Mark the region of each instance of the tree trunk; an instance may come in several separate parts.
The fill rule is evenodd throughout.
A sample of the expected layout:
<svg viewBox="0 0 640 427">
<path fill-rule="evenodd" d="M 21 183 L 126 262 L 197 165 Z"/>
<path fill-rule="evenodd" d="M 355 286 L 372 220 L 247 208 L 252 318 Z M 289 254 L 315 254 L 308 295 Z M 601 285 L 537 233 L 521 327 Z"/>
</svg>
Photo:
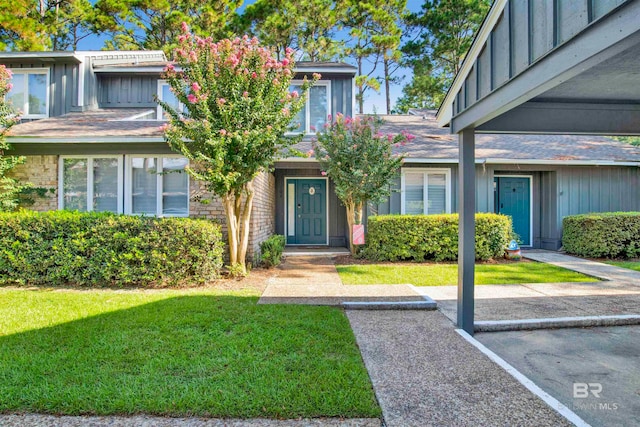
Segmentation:
<svg viewBox="0 0 640 427">
<path fill-rule="evenodd" d="M 389 60 L 385 58 L 383 61 L 384 67 L 385 92 L 386 96 L 386 114 L 389 115 L 390 113 L 390 85 L 389 64 Z"/>
<path fill-rule="evenodd" d="M 358 104 L 359 114 L 363 114 L 364 106 L 363 108 L 364 102 L 364 85 L 359 85 L 358 88 Z M 358 75 L 362 77 L 362 57 L 358 57 L 357 59 L 358 69 Z"/>
<path fill-rule="evenodd" d="M 347 217 L 349 233 L 348 240 L 349 238 L 349 248 L 351 253 L 355 254 L 356 247 L 353 243 L 353 228 L 355 224 L 362 224 L 363 214 L 363 203 L 356 203 L 352 201 L 346 201 L 345 204 L 347 213 Z"/>
<path fill-rule="evenodd" d="M 239 274 L 246 275 L 247 271 L 246 266 L 246 257 L 248 246 L 250 230 L 250 222 L 254 195 L 252 182 L 247 184 L 242 192 L 237 194 L 230 193 L 222 198 L 226 219 L 228 235 L 229 253 L 229 265 Z"/>
</svg>

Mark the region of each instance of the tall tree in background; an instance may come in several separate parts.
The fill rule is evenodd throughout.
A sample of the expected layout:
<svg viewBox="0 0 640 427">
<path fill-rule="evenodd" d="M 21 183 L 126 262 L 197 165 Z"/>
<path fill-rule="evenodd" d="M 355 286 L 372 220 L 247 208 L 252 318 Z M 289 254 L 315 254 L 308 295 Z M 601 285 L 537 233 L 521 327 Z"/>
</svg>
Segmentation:
<svg viewBox="0 0 640 427">
<path fill-rule="evenodd" d="M 397 111 L 406 112 L 410 107 L 423 108 L 436 108 L 441 102 L 473 40 L 474 34 L 484 18 L 491 4 L 491 0 L 424 0 L 421 12 L 409 15 L 408 20 L 409 30 L 416 32 L 417 37 L 403 45 L 402 50 L 406 58 L 405 65 L 413 69 L 413 80 L 403 88 L 403 96 L 398 100 Z"/>
<path fill-rule="evenodd" d="M 113 37 L 104 44 L 109 49 L 131 50 L 136 49 L 157 49 L 164 50 L 168 55 L 177 45 L 177 38 L 181 31 L 181 23 L 185 22 L 190 25 L 195 34 L 204 37 L 211 37 L 215 40 L 231 36 L 230 23 L 234 18 L 237 8 L 242 4 L 242 0 L 208 0 L 202 1 L 192 0 L 98 0 L 95 6 L 96 10 L 96 31 L 110 33 Z"/>
<path fill-rule="evenodd" d="M 16 0 L 0 2 L 0 50 L 40 51 L 45 50 L 75 50 L 79 41 L 92 34 L 94 22 L 94 8 L 89 0 Z"/>
<path fill-rule="evenodd" d="M 347 10 L 345 17 L 345 25 L 348 29 L 351 40 L 346 52 L 355 60 L 358 72 L 356 78 L 356 87 L 358 91 L 356 97 L 360 115 L 364 109 L 364 95 L 368 89 L 380 91 L 380 80 L 374 76 L 379 65 L 382 64 L 383 70 L 383 78 L 386 96 L 386 105 L 387 115 L 390 111 L 390 84 L 394 82 L 392 75 L 400 58 L 399 48 L 402 35 L 402 18 L 405 13 L 406 0 L 350 0 L 346 2 Z M 365 72 L 363 66 L 366 62 L 371 64 Z"/>
<path fill-rule="evenodd" d="M 258 37 L 263 43 L 276 47 L 280 57 L 286 48 L 293 48 L 297 50 L 301 60 L 318 61 L 330 61 L 343 57 L 343 42 L 335 38 L 335 32 L 339 29 L 346 10 L 344 2 L 329 0 L 258 0 L 254 4 L 247 6 L 243 14 L 237 17 L 233 27 L 238 33 L 246 33 Z"/>
</svg>

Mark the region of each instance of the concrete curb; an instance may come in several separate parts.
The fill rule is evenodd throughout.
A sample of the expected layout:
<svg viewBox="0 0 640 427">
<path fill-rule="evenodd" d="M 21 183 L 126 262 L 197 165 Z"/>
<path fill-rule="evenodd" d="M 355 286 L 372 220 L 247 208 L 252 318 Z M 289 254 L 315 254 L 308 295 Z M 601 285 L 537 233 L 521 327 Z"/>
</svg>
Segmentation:
<svg viewBox="0 0 640 427">
<path fill-rule="evenodd" d="M 424 301 L 406 301 L 384 302 L 360 302 L 348 301 L 342 302 L 342 307 L 347 310 L 437 310 L 437 303 L 429 297 L 423 295 Z"/>
<path fill-rule="evenodd" d="M 604 315 L 600 316 L 568 317 L 513 320 L 483 321 L 478 321 L 474 323 L 474 332 L 494 332 L 545 329 L 572 328 L 615 326 L 640 325 L 640 315 Z"/>
</svg>

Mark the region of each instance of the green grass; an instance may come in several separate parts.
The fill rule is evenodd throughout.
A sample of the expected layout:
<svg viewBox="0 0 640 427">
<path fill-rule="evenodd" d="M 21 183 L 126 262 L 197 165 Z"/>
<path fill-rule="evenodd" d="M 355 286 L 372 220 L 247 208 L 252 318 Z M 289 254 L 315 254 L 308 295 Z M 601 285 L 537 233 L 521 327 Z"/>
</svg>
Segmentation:
<svg viewBox="0 0 640 427">
<path fill-rule="evenodd" d="M 638 271 L 640 271 L 640 261 L 614 261 L 606 260 L 605 263 L 608 264 L 619 267 L 633 270 Z"/>
<path fill-rule="evenodd" d="M 0 412 L 34 412 L 60 414 L 127 414 L 142 413 L 177 416 L 248 417 L 292 418 L 297 417 L 379 417 L 380 412 L 347 319 L 339 309 L 326 307 L 257 305 L 255 295 L 206 290 L 148 291 L 116 291 L 26 290 L 0 289 Z"/>
<path fill-rule="evenodd" d="M 412 284 L 418 286 L 438 286 L 455 285 L 457 281 L 458 264 L 433 264 L 420 264 L 380 265 L 376 264 L 366 265 L 336 266 L 343 283 L 350 285 L 373 284 Z M 597 281 L 597 279 L 568 270 L 547 264 L 534 262 L 519 262 L 521 263 L 497 264 L 477 264 L 475 270 L 475 280 L 477 285 L 492 284 L 546 283 L 561 282 L 588 282 Z"/>
</svg>

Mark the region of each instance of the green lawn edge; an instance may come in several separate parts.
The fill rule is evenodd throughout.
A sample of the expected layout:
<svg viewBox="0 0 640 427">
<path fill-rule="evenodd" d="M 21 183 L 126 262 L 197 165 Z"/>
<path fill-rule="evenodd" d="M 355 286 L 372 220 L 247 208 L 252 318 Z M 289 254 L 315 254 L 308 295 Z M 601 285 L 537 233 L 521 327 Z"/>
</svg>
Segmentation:
<svg viewBox="0 0 640 427">
<path fill-rule="evenodd" d="M 457 284 L 457 264 L 441 264 L 437 263 L 419 264 L 382 264 L 342 265 L 336 266 L 342 282 L 346 285 L 391 284 L 412 284 L 416 286 L 448 286 Z M 475 281 L 476 285 L 503 284 L 542 283 L 577 282 L 596 282 L 598 279 L 569 270 L 548 264 L 532 262 L 492 264 L 478 264 L 475 268 Z"/>
</svg>

